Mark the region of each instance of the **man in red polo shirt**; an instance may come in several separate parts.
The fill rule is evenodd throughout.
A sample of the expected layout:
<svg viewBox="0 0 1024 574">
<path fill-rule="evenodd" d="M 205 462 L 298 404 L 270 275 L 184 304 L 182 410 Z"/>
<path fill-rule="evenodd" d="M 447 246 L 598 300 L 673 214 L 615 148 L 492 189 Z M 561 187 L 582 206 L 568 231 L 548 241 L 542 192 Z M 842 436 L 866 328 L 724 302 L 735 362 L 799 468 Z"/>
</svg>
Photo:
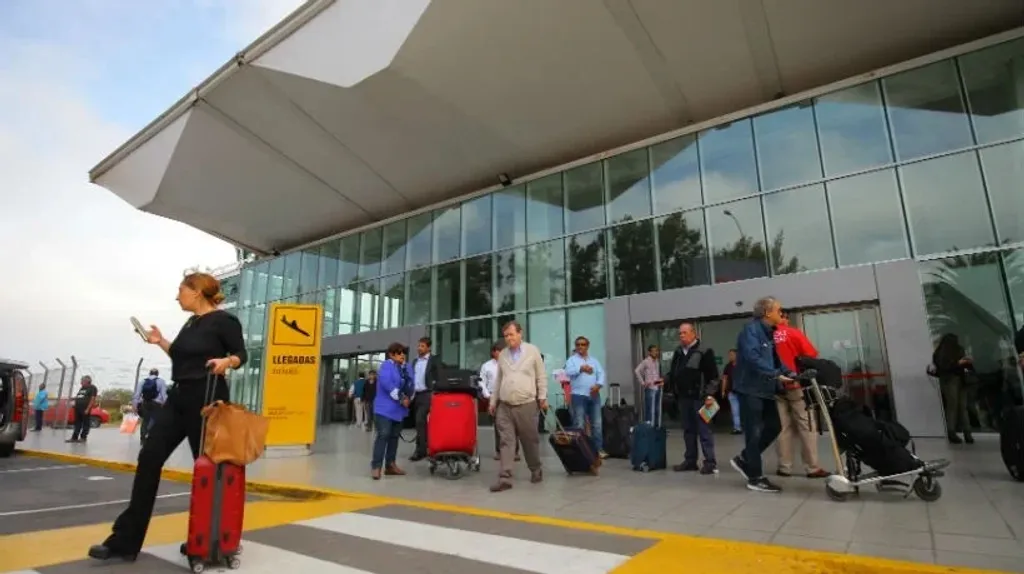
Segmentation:
<svg viewBox="0 0 1024 574">
<path fill-rule="evenodd" d="M 812 432 L 809 415 L 804 399 L 803 393 L 798 384 L 776 399 L 781 425 L 781 430 L 777 443 L 779 463 L 777 474 L 783 477 L 791 476 L 793 459 L 792 444 L 794 434 L 798 436 L 801 444 L 801 454 L 807 478 L 824 478 L 830 474 L 818 465 L 816 434 Z M 780 361 L 792 372 L 796 372 L 796 358 L 802 355 L 817 359 L 818 353 L 814 346 L 800 330 L 790 326 L 788 313 L 783 312 L 781 321 L 774 332 L 774 341 Z"/>
</svg>

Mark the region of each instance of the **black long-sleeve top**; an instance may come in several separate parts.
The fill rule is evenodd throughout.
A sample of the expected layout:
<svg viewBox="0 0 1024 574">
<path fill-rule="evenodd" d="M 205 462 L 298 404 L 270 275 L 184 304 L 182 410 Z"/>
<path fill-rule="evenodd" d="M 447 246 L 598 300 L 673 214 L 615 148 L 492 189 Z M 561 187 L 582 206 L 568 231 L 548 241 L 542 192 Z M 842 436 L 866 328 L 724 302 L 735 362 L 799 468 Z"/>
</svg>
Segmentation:
<svg viewBox="0 0 1024 574">
<path fill-rule="evenodd" d="M 172 364 L 171 379 L 177 383 L 188 381 L 205 381 L 208 371 L 206 364 L 210 359 L 227 357 L 231 355 L 239 357 L 241 367 L 247 359 L 241 325 L 237 317 L 227 311 L 216 310 L 203 315 L 193 316 L 187 321 L 168 349 Z"/>
</svg>

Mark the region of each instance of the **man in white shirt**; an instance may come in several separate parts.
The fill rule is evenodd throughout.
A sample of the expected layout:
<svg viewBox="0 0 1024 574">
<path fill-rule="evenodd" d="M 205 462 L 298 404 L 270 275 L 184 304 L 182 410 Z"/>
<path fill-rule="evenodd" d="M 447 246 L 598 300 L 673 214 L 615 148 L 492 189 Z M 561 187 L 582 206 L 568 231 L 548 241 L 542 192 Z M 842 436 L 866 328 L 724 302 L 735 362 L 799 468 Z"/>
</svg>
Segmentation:
<svg viewBox="0 0 1024 574">
<path fill-rule="evenodd" d="M 491 348 L 491 359 L 482 365 L 479 374 L 481 398 L 488 401 L 495 390 L 495 385 L 498 373 L 498 358 L 505 345 L 503 341 L 498 341 L 493 344 Z M 498 426 L 495 420 L 494 427 L 494 439 L 495 449 L 494 460 L 500 460 L 500 439 Z M 516 442 L 515 461 L 520 461 L 520 446 L 518 440 Z"/>
</svg>

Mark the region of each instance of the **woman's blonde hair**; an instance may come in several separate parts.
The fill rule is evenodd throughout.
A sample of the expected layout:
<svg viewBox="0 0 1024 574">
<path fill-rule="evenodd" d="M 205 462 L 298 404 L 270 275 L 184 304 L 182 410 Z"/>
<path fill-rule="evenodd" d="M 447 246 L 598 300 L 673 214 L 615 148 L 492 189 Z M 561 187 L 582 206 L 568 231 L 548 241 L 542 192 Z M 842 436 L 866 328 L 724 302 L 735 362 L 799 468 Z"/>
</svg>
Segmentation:
<svg viewBox="0 0 1024 574">
<path fill-rule="evenodd" d="M 199 272 L 187 273 L 181 283 L 198 292 L 208 301 L 214 305 L 218 305 L 224 301 L 225 297 L 221 290 L 220 281 L 211 274 Z"/>
</svg>

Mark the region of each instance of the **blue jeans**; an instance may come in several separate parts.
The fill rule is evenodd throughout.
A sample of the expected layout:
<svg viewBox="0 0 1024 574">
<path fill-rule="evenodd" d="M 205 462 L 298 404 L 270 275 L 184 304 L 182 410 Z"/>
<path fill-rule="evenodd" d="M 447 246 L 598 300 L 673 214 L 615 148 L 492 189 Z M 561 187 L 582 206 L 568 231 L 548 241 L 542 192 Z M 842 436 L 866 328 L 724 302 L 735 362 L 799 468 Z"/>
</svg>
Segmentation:
<svg viewBox="0 0 1024 574">
<path fill-rule="evenodd" d="M 585 422 L 589 420 L 591 431 L 591 437 L 595 450 L 600 453 L 603 449 L 602 418 L 600 399 L 593 397 L 573 394 L 571 398 L 571 407 L 573 418 L 573 426 L 581 430 L 585 428 Z"/>
<path fill-rule="evenodd" d="M 643 389 L 644 395 L 644 416 L 643 421 L 653 424 L 660 424 L 661 420 L 655 421 L 655 415 L 662 399 L 662 389 L 655 387 L 649 387 Z"/>
<path fill-rule="evenodd" d="M 745 447 L 741 455 L 742 465 L 747 476 L 751 480 L 763 477 L 762 453 L 776 440 L 781 430 L 781 423 L 775 399 L 767 399 L 750 395 L 740 395 L 739 399 L 740 403 L 741 418 Z"/>
<path fill-rule="evenodd" d="M 395 464 L 399 440 L 402 427 L 402 421 L 394 421 L 379 414 L 374 414 L 374 423 L 376 430 L 373 446 L 371 466 L 372 470 L 380 469 L 384 466 L 390 466 Z"/>
<path fill-rule="evenodd" d="M 728 399 L 731 409 L 731 413 L 733 430 L 741 430 L 740 403 L 739 396 L 733 392 L 728 393 Z"/>
</svg>

